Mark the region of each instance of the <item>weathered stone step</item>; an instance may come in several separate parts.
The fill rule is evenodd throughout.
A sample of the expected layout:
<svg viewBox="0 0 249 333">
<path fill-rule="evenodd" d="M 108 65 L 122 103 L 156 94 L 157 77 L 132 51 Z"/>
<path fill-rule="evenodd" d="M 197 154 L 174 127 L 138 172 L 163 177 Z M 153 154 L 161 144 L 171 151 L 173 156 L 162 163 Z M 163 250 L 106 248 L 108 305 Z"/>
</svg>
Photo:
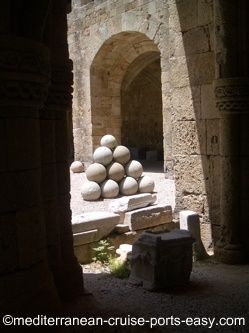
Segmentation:
<svg viewBox="0 0 249 333">
<path fill-rule="evenodd" d="M 121 213 L 141 208 L 145 207 L 154 203 L 157 199 L 156 195 L 155 194 L 145 193 L 141 193 L 143 194 L 138 194 L 124 197 L 120 198 L 120 199 L 113 202 L 109 205 L 110 210 L 111 210 L 115 213 Z"/>
<path fill-rule="evenodd" d="M 99 240 L 99 234 L 97 229 L 93 229 L 93 230 L 77 233 L 73 234 L 73 240 L 74 246 L 79 246 L 79 245 L 92 243 Z"/>
<path fill-rule="evenodd" d="M 78 246 L 81 238 L 81 244 L 85 244 L 82 242 L 90 237 L 91 233 L 85 233 L 91 231 L 92 233 L 92 237 L 95 233 L 94 241 L 100 240 L 102 238 L 108 236 L 119 222 L 120 216 L 116 214 L 108 212 L 97 211 L 95 212 L 89 212 L 85 213 L 75 216 L 73 216 L 72 221 L 72 228 L 75 240 Z M 93 231 L 97 229 L 97 233 Z"/>
<path fill-rule="evenodd" d="M 130 230 L 137 230 L 149 228 L 155 226 L 172 222 L 172 207 L 168 205 L 153 205 L 155 206 L 151 206 L 131 211 L 124 214 L 124 219 L 123 223 L 127 225 L 129 225 Z"/>
</svg>

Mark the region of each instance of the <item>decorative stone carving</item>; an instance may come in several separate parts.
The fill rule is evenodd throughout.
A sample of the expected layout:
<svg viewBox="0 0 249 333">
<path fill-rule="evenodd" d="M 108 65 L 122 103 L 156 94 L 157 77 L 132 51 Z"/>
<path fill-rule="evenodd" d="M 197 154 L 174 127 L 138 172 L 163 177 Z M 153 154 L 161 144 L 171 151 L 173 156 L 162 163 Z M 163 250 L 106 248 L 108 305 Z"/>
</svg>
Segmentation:
<svg viewBox="0 0 249 333">
<path fill-rule="evenodd" d="M 143 167 L 141 163 L 135 160 L 132 160 L 126 164 L 125 169 L 127 176 L 128 176 L 132 177 L 136 179 L 140 177 L 142 177 L 141 176 L 143 172 Z"/>
<path fill-rule="evenodd" d="M 82 189 L 81 193 L 84 200 L 91 201 L 99 199 L 101 194 L 101 189 L 99 185 L 95 182 L 91 181 L 86 181 L 88 182 L 85 182 L 82 188 Z"/>
<path fill-rule="evenodd" d="M 107 147 L 111 149 L 114 149 L 117 145 L 117 141 L 115 137 L 109 134 L 106 135 L 102 137 L 100 142 L 101 146 L 103 146 Z"/>
<path fill-rule="evenodd" d="M 93 181 L 99 183 L 103 182 L 105 180 L 106 176 L 106 169 L 102 164 L 98 163 L 93 163 L 87 168 L 86 172 L 86 176 L 89 181 Z"/>
<path fill-rule="evenodd" d="M 130 160 L 130 152 L 128 148 L 124 146 L 120 145 L 116 147 L 113 153 L 113 155 L 114 161 L 118 162 L 124 165 L 125 164 Z"/>
<path fill-rule="evenodd" d="M 241 77 L 242 78 L 228 78 L 218 79 L 214 81 L 214 88 L 216 100 L 216 105 L 217 109 L 221 112 L 232 113 L 249 113 L 249 79 Z"/>
<path fill-rule="evenodd" d="M 48 92 L 48 84 L 50 76 L 49 57 L 49 50 L 44 46 L 38 43 L 22 38 L 16 38 L 12 36 L 11 40 L 7 37 L 1 37 L 0 50 L 0 65 L 1 71 L 0 94 L 0 106 L 13 106 L 42 107 Z M 25 74 L 25 81 L 24 78 L 24 72 Z"/>
<path fill-rule="evenodd" d="M 119 193 L 119 187 L 117 183 L 113 180 L 109 179 L 105 181 L 101 184 L 101 194 L 103 198 L 115 198 Z"/>
<path fill-rule="evenodd" d="M 106 165 L 110 164 L 113 158 L 112 152 L 111 149 L 110 149 L 106 147 L 98 147 L 94 152 L 93 154 L 93 158 L 96 163 L 98 163 L 102 164 L 106 166 Z"/>
<path fill-rule="evenodd" d="M 189 282 L 189 280 L 192 268 L 192 244 L 194 240 L 188 231 L 176 229 L 170 232 L 166 232 L 154 233 L 150 231 L 145 231 L 133 245 L 131 261 L 131 273 L 130 280 L 136 282 L 142 282 L 144 288 L 152 290 L 170 287 L 179 285 L 183 285 Z"/>
<path fill-rule="evenodd" d="M 51 84 L 48 97 L 46 104 L 51 108 L 55 108 L 55 110 L 62 110 L 62 109 L 66 111 L 70 110 L 72 102 L 72 93 L 73 75 L 72 71 L 73 67 L 72 60 L 68 59 L 63 66 L 53 66 L 51 74 Z"/>
</svg>

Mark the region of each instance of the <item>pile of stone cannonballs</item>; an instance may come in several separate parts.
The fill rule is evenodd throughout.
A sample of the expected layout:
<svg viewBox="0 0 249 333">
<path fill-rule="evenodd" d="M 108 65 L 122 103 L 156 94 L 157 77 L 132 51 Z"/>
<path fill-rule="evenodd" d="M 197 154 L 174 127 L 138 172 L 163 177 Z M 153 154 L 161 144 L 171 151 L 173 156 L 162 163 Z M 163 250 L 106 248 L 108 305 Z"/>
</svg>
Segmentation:
<svg viewBox="0 0 249 333">
<path fill-rule="evenodd" d="M 114 136 L 108 134 L 102 137 L 100 142 L 101 146 L 96 149 L 93 154 L 93 158 L 94 162 L 86 169 L 86 174 L 87 180 L 83 185 L 81 194 L 84 200 L 92 201 L 97 200 L 101 197 L 104 198 L 114 198 L 119 195 L 132 195 L 138 193 L 144 193 L 153 192 L 155 184 L 153 180 L 148 176 L 142 176 L 143 172 L 143 167 L 141 163 L 135 160 L 131 160 L 131 155 L 129 149 L 122 145 L 118 145 Z"/>
</svg>

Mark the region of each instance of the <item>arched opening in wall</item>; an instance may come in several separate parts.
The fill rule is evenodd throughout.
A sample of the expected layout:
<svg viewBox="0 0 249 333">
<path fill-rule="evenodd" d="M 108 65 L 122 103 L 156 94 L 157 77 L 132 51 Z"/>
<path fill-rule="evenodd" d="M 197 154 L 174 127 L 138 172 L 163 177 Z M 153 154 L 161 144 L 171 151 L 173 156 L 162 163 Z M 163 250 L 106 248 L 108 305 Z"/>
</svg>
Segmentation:
<svg viewBox="0 0 249 333">
<path fill-rule="evenodd" d="M 161 82 L 160 52 L 156 44 L 143 33 L 135 32 L 122 32 L 113 36 L 105 41 L 94 58 L 90 70 L 91 107 L 92 145 L 93 151 L 99 144 L 100 138 L 107 133 L 115 136 L 120 144 L 127 145 L 132 148 L 133 156 L 142 159 L 146 159 L 146 151 L 148 159 L 163 159 L 162 101 Z"/>
<path fill-rule="evenodd" d="M 122 118 L 121 139 L 122 143 L 130 148 L 134 159 L 146 160 L 148 165 L 156 162 L 163 161 L 163 130 L 162 107 L 161 71 L 160 60 L 160 52 L 147 52 L 139 57 L 129 66 L 122 83 L 121 96 L 121 112 Z M 161 162 L 161 167 L 164 165 Z"/>
</svg>

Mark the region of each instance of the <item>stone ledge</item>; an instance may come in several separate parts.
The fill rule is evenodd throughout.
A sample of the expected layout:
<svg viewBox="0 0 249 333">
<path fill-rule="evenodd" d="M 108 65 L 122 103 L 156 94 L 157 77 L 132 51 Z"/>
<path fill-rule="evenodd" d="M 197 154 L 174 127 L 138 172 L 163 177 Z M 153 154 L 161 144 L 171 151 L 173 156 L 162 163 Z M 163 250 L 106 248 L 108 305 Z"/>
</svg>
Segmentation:
<svg viewBox="0 0 249 333">
<path fill-rule="evenodd" d="M 97 229 L 93 229 L 93 230 L 77 233 L 73 234 L 73 242 L 74 246 L 76 246 L 84 244 L 92 243 L 96 241 L 98 241 L 98 231 Z"/>
<path fill-rule="evenodd" d="M 163 224 L 166 224 L 172 222 L 172 207 L 168 205 L 154 205 L 156 206 L 152 206 L 135 210 L 130 212 L 125 213 L 124 220 L 124 224 L 129 225 L 130 230 L 137 230 L 144 229 Z"/>
<path fill-rule="evenodd" d="M 114 232 L 118 234 L 122 234 L 128 232 L 129 230 L 129 226 L 124 224 L 117 224 L 114 229 Z"/>
<path fill-rule="evenodd" d="M 73 215 L 72 222 L 72 229 L 74 234 L 77 233 L 88 231 L 95 229 L 99 229 L 97 230 L 103 229 L 104 233 L 107 235 L 114 229 L 115 225 L 119 223 L 120 216 L 117 214 L 112 213 L 108 212 L 97 211 L 95 212 L 89 212 L 74 216 Z"/>
<path fill-rule="evenodd" d="M 142 208 L 154 203 L 157 199 L 156 195 L 155 194 L 145 193 L 140 193 L 142 194 L 138 194 L 120 198 L 120 199 L 113 202 L 109 205 L 109 208 L 115 213 L 121 213 L 134 210 L 137 209 Z"/>
<path fill-rule="evenodd" d="M 138 239 L 139 235 L 145 230 L 139 230 L 135 231 L 129 231 L 121 234 L 113 233 L 107 237 L 107 240 L 117 249 L 120 245 L 124 243 L 133 245 L 132 244 Z M 77 259 L 81 264 L 86 264 L 91 262 L 94 255 L 94 251 L 93 248 L 98 246 L 98 244 L 96 240 L 95 242 L 74 246 L 74 252 Z M 169 223 L 163 224 L 153 227 L 150 228 L 151 230 L 161 232 L 167 230 L 169 231 L 174 229 L 178 226 L 176 222 L 173 222 Z"/>
</svg>

